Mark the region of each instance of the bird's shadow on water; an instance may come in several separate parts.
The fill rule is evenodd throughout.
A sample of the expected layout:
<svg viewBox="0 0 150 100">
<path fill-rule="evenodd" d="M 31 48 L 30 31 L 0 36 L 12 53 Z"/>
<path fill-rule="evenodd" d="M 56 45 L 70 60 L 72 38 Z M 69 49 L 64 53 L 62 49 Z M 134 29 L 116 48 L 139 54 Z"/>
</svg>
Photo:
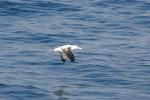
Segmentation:
<svg viewBox="0 0 150 100">
<path fill-rule="evenodd" d="M 74 64 L 78 63 L 78 61 L 74 61 L 74 62 L 69 61 L 63 62 L 59 60 L 54 60 L 56 61 L 49 62 L 49 65 L 61 65 L 70 64 Z"/>
<path fill-rule="evenodd" d="M 47 64 L 50 65 L 60 65 L 65 64 L 63 62 L 57 59 L 53 59 L 52 61 L 48 61 Z"/>
<path fill-rule="evenodd" d="M 58 90 L 54 91 L 53 93 L 57 98 L 57 100 L 69 100 L 66 96 L 65 98 L 66 91 L 65 90 L 65 86 L 60 86 Z"/>
<path fill-rule="evenodd" d="M 53 94 L 56 96 L 56 100 L 69 100 L 69 99 L 66 95 L 68 94 L 66 90 L 65 89 L 69 86 L 58 86 L 58 87 L 54 92 L 53 90 Z M 54 65 L 55 67 L 55 65 L 60 67 L 58 68 L 64 68 L 65 67 L 66 68 L 71 66 L 69 65 L 71 65 L 75 66 L 73 65 L 79 63 L 79 61 L 71 62 L 72 61 L 67 61 L 63 63 L 63 62 L 57 59 L 56 59 L 51 62 L 49 62 L 49 65 Z M 66 66 L 63 66 L 64 65 Z"/>
</svg>

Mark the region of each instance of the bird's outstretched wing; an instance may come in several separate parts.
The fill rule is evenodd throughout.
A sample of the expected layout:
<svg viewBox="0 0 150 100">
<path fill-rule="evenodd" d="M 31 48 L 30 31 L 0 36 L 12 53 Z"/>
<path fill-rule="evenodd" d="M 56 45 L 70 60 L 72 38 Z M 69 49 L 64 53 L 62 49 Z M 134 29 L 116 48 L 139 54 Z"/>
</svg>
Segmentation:
<svg viewBox="0 0 150 100">
<path fill-rule="evenodd" d="M 70 46 L 69 48 L 65 49 L 63 49 L 63 51 L 69 59 L 73 62 L 75 61 L 75 57 L 71 50 Z"/>
</svg>

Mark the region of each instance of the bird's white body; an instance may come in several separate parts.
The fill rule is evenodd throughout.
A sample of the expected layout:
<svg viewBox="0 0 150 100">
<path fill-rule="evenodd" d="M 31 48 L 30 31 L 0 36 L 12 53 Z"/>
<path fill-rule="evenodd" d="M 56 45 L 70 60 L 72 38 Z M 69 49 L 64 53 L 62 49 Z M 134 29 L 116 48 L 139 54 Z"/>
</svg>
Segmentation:
<svg viewBox="0 0 150 100">
<path fill-rule="evenodd" d="M 58 52 L 59 52 L 61 56 L 61 59 L 64 63 L 66 60 L 67 59 L 68 59 L 72 61 L 73 63 L 75 61 L 75 57 L 72 51 L 77 49 L 81 49 L 79 50 L 83 49 L 76 45 L 62 45 L 64 46 L 60 46 L 54 49 L 53 51 Z"/>
<path fill-rule="evenodd" d="M 60 46 L 54 49 L 54 51 L 63 52 L 63 49 L 66 49 L 70 47 L 72 51 L 76 49 L 81 49 L 79 50 L 83 49 L 76 45 L 62 45 L 64 46 Z"/>
</svg>

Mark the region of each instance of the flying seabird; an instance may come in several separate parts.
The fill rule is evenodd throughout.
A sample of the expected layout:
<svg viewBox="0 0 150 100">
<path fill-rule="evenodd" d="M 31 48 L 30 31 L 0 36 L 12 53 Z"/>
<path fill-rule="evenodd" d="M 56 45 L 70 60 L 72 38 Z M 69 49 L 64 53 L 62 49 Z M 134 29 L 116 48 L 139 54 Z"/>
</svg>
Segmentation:
<svg viewBox="0 0 150 100">
<path fill-rule="evenodd" d="M 83 49 L 81 48 L 76 45 L 62 45 L 64 46 L 60 46 L 54 49 L 54 51 L 59 52 L 61 57 L 62 62 L 63 62 L 67 61 L 65 60 L 68 59 L 72 62 L 76 61 L 75 60 L 75 57 L 72 51 L 76 49 L 81 49 L 79 50 Z"/>
</svg>

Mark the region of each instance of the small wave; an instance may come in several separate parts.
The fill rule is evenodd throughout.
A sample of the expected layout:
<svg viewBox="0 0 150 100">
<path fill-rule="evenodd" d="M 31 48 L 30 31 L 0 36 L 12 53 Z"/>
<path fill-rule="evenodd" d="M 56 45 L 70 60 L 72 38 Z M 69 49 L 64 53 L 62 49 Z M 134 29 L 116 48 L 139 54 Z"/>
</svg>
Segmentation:
<svg viewBox="0 0 150 100">
<path fill-rule="evenodd" d="M 16 98 L 28 99 L 33 98 L 33 97 L 39 99 L 39 98 L 43 99 L 41 98 L 45 99 L 43 98 L 48 98 L 52 97 L 48 94 L 48 91 L 38 88 L 34 86 L 26 85 L 14 85 L 0 84 L 0 89 L 1 87 L 0 91 L 0 95 L 4 95 L 8 97 L 13 98 L 15 97 Z"/>
</svg>

